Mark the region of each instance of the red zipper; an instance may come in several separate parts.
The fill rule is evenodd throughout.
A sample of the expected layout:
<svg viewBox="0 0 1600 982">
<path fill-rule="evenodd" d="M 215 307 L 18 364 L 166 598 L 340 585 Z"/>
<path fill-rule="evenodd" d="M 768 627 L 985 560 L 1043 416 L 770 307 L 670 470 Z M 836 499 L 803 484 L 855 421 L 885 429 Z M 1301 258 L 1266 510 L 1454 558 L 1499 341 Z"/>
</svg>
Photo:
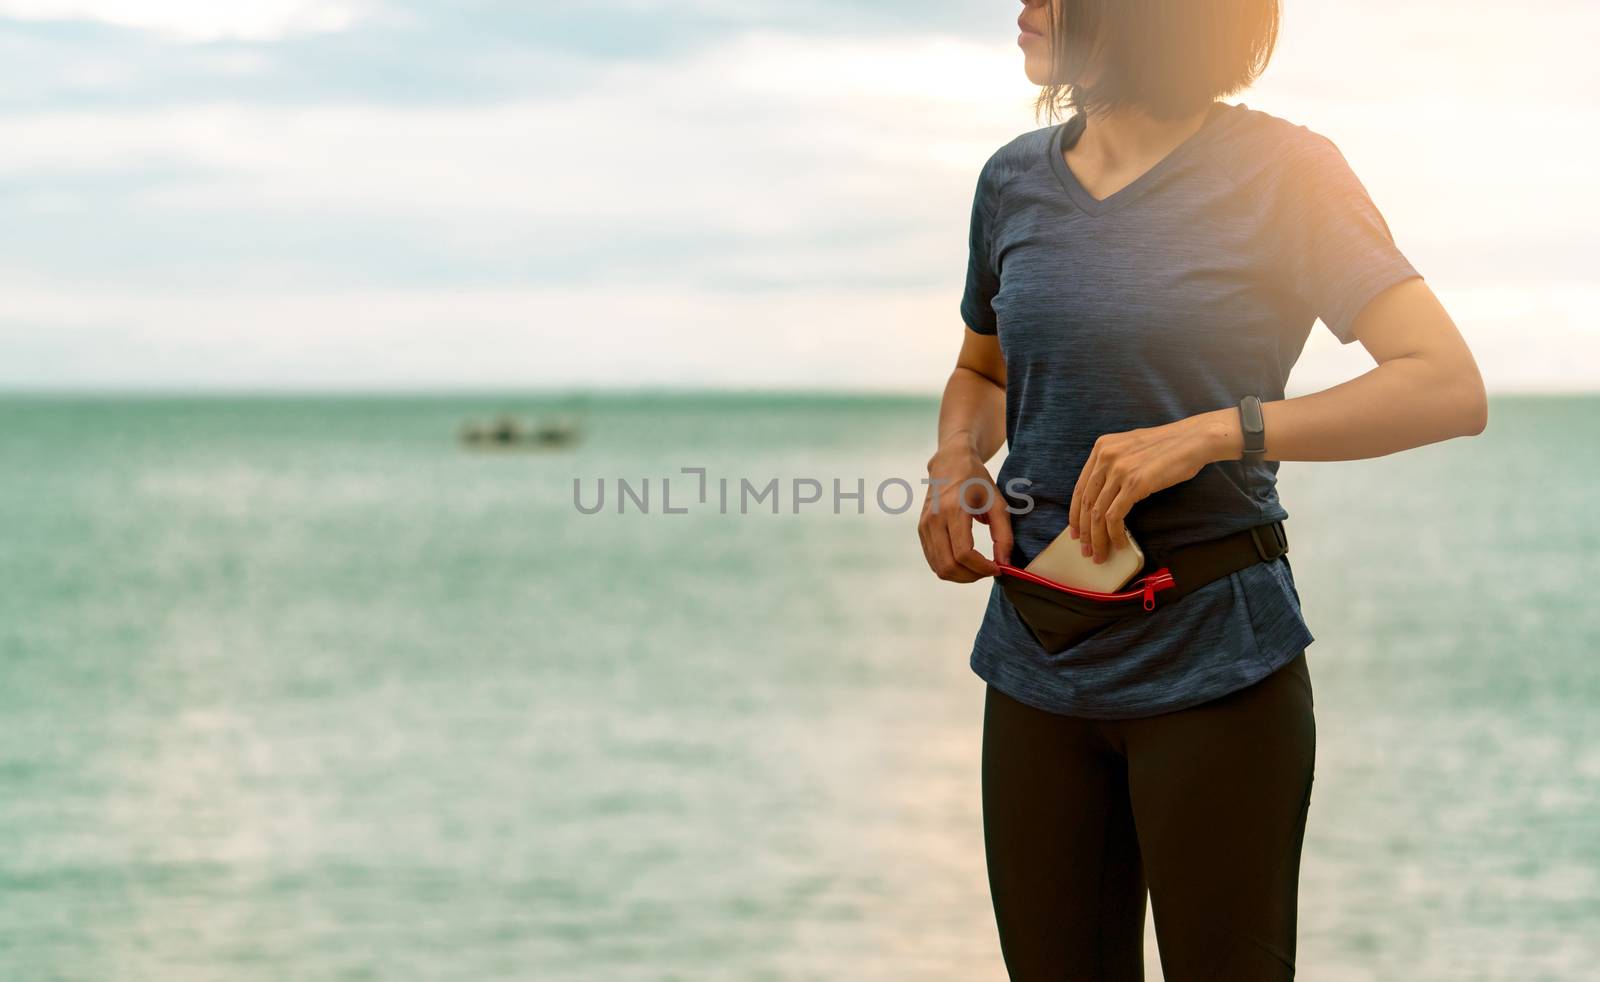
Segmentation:
<svg viewBox="0 0 1600 982">
<path fill-rule="evenodd" d="M 1164 566 L 1142 578 L 1139 586 L 1133 589 L 1114 593 L 1107 593 L 1070 587 L 1022 569 L 1000 563 L 999 568 L 1004 573 L 1040 585 L 1067 593 L 1092 599 L 1108 601 L 1133 599 L 1142 596 L 1145 611 L 1154 610 L 1154 593 L 1177 586 L 1176 582 L 1168 567 Z"/>
</svg>

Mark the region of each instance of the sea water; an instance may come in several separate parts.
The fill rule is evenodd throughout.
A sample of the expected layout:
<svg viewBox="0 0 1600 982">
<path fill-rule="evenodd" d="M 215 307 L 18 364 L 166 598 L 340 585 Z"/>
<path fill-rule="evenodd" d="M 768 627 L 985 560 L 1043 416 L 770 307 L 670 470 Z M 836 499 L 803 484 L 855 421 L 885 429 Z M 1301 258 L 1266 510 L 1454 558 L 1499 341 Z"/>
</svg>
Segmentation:
<svg viewBox="0 0 1600 982">
<path fill-rule="evenodd" d="M 983 688 L 966 663 L 988 586 L 942 584 L 926 569 L 901 485 L 924 477 L 937 411 L 930 399 L 684 395 L 623 397 L 7 398 L 0 405 L 0 979 L 1002 980 L 985 878 L 978 774 Z M 1320 739 L 1301 884 L 1299 977 L 1308 980 L 1579 980 L 1600 956 L 1600 398 L 1500 397 L 1484 435 L 1366 461 L 1281 464 L 1280 486 L 1307 623 Z M 501 412 L 578 414 L 582 440 L 569 448 L 472 450 L 455 439 L 461 424 Z M 1149 978 L 1161 977 L 1150 924 Z"/>
</svg>

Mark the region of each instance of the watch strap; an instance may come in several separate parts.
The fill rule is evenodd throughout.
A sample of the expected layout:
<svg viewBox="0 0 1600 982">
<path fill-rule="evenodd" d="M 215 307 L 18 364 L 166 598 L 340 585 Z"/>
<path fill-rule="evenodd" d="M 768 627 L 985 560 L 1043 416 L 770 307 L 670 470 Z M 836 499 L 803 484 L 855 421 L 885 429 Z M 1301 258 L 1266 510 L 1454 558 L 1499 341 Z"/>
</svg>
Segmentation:
<svg viewBox="0 0 1600 982">
<path fill-rule="evenodd" d="M 1240 459 L 1248 463 L 1260 463 L 1265 458 L 1265 442 L 1264 417 L 1259 396 L 1247 395 L 1240 400 L 1239 409 L 1241 424 L 1243 451 Z"/>
</svg>

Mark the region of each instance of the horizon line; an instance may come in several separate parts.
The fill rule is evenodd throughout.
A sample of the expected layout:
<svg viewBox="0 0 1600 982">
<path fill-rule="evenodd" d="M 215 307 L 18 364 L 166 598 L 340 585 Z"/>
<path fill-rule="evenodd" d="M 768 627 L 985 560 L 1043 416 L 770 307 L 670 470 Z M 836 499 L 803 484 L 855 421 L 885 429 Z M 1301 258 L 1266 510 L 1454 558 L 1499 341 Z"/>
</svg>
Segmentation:
<svg viewBox="0 0 1600 982">
<path fill-rule="evenodd" d="M 9 386 L 0 384 L 0 399 L 171 399 L 398 398 L 500 397 L 523 398 L 569 398 L 582 397 L 629 398 L 717 396 L 736 397 L 939 399 L 943 388 L 788 386 L 781 385 L 760 387 L 701 384 L 590 386 L 373 386 L 355 385 L 338 387 L 324 386 Z M 1488 390 L 1489 398 L 1600 396 L 1600 387 L 1590 388 L 1541 388 Z M 1286 400 L 1324 390 L 1286 391 Z"/>
</svg>

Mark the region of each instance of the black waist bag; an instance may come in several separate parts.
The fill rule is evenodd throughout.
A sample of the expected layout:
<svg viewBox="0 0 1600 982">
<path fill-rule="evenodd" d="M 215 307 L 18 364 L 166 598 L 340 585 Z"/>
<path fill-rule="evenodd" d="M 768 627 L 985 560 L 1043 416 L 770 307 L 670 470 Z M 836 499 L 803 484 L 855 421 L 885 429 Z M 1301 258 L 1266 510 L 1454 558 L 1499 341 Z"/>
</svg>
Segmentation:
<svg viewBox="0 0 1600 982">
<path fill-rule="evenodd" d="M 1258 563 L 1272 561 L 1287 552 L 1288 544 L 1282 521 L 1277 521 L 1211 540 L 1190 544 L 1162 553 L 1147 553 L 1143 573 L 1118 592 L 1106 593 L 1068 587 L 1009 564 L 1000 564 L 1002 588 L 1020 618 L 1048 653 L 1058 653 L 1122 619 L 1144 615 L 1174 603 L 1208 583 Z"/>
</svg>

